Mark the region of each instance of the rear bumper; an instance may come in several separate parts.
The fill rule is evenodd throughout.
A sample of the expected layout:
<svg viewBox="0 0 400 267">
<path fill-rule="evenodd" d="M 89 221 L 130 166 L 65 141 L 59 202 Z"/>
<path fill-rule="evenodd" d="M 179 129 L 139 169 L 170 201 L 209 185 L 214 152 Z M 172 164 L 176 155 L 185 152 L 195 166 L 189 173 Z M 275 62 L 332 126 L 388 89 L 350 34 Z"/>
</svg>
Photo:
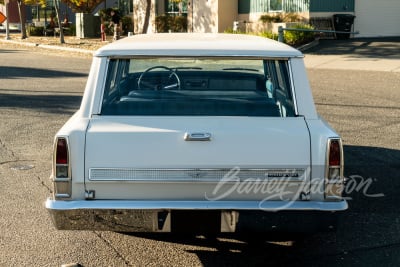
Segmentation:
<svg viewBox="0 0 400 267">
<path fill-rule="evenodd" d="M 45 204 L 57 229 L 64 230 L 107 230 L 121 232 L 257 232 L 279 231 L 296 232 L 304 232 L 330 230 L 335 229 L 340 211 L 346 210 L 348 206 L 346 201 L 334 202 L 296 201 L 291 202 L 271 201 L 260 202 L 256 201 L 127 201 L 105 200 L 60 201 L 48 199 Z"/>
</svg>

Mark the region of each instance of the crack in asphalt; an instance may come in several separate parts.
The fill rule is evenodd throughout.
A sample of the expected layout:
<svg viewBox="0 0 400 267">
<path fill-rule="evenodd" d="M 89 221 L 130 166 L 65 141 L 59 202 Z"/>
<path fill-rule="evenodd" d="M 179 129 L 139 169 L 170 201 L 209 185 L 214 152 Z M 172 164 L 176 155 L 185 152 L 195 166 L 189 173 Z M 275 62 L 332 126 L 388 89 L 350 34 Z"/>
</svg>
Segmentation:
<svg viewBox="0 0 400 267">
<path fill-rule="evenodd" d="M 7 153 L 7 151 L 12 155 L 9 155 L 13 158 L 18 159 L 12 150 L 8 148 L 4 142 L 3 142 L 1 138 L 0 139 L 0 145 Z"/>
<path fill-rule="evenodd" d="M 42 180 L 40 176 L 37 176 L 37 178 L 41 185 L 47 189 L 50 194 L 54 193 L 53 192 L 53 190 Z"/>
<path fill-rule="evenodd" d="M 25 162 L 23 161 L 27 162 L 35 161 L 33 160 L 20 160 L 16 159 L 18 160 L 12 160 L 0 162 L 0 165 L 6 164 L 20 162 Z"/>
<path fill-rule="evenodd" d="M 36 160 L 20 159 L 18 159 L 18 158 L 12 150 L 8 148 L 4 142 L 3 142 L 0 137 L 0 147 L 4 149 L 7 152 L 9 152 L 10 156 L 15 159 L 11 160 L 9 160 L 0 162 L 0 165 L 9 164 L 9 163 L 26 162 L 31 162 Z M 49 193 L 52 194 L 53 192 L 53 191 L 44 181 L 40 176 L 36 176 L 41 185 L 46 188 Z"/>
<path fill-rule="evenodd" d="M 122 259 L 126 265 L 127 266 L 133 266 L 112 244 L 105 238 L 101 235 L 101 232 L 95 231 L 92 232 L 99 238 L 110 248 L 116 253 L 118 257 Z"/>
</svg>

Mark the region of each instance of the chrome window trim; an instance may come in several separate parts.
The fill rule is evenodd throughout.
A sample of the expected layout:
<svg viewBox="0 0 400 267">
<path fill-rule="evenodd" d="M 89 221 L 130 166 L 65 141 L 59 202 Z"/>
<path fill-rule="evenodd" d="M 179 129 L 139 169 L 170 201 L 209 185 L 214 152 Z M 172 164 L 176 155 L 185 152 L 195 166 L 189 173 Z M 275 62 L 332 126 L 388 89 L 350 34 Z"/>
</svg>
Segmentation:
<svg viewBox="0 0 400 267">
<path fill-rule="evenodd" d="M 298 109 L 297 98 L 296 93 L 294 80 L 292 71 L 293 71 L 292 63 L 291 60 L 288 60 L 288 68 L 290 84 L 292 96 L 293 97 L 294 109 L 295 115 L 298 116 L 299 114 Z"/>
<path fill-rule="evenodd" d="M 123 55 L 107 56 L 107 60 L 114 59 L 156 59 L 160 58 L 167 59 L 197 59 L 195 58 L 204 59 L 213 59 L 217 58 L 220 60 L 227 59 L 250 60 L 288 60 L 294 57 L 286 57 L 282 56 L 276 57 L 254 56 L 248 55 L 234 55 L 230 56 L 222 55 L 204 56 L 192 55 L 138 55 L 132 54 L 134 55 Z M 301 56 L 301 58 L 303 57 L 305 56 Z"/>
</svg>

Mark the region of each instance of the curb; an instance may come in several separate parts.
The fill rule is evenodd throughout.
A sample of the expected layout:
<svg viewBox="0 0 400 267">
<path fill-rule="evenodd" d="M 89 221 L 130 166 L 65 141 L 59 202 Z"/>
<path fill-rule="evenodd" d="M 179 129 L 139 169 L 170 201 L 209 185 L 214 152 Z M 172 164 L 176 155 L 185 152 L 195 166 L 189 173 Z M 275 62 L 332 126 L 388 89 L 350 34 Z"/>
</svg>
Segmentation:
<svg viewBox="0 0 400 267">
<path fill-rule="evenodd" d="M 65 51 L 81 53 L 92 55 L 96 52 L 92 50 L 90 50 L 77 48 L 65 47 L 53 45 L 47 45 L 35 43 L 25 42 L 14 41 L 12 40 L 0 39 L 0 42 L 14 44 L 31 47 L 39 47 L 41 48 L 54 50 Z"/>
<path fill-rule="evenodd" d="M 307 44 L 303 45 L 299 47 L 296 48 L 302 52 L 306 52 L 305 51 L 319 45 L 319 39 L 315 39 L 315 40 Z"/>
</svg>

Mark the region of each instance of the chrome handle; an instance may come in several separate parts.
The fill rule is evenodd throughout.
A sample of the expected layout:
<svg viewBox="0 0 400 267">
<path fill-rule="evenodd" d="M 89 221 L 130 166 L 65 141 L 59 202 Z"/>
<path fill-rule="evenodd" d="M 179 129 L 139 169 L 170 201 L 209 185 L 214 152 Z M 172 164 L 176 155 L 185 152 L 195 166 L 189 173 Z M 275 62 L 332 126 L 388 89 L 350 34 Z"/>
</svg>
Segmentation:
<svg viewBox="0 0 400 267">
<path fill-rule="evenodd" d="M 184 138 L 185 141 L 211 141 L 211 134 L 209 133 L 202 133 L 199 132 L 195 133 L 185 133 Z"/>
</svg>

